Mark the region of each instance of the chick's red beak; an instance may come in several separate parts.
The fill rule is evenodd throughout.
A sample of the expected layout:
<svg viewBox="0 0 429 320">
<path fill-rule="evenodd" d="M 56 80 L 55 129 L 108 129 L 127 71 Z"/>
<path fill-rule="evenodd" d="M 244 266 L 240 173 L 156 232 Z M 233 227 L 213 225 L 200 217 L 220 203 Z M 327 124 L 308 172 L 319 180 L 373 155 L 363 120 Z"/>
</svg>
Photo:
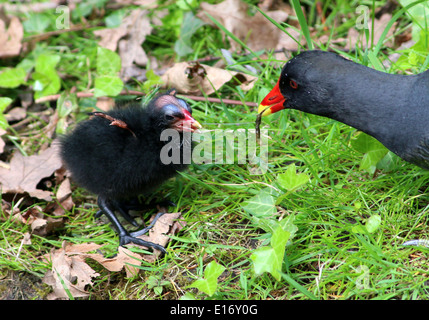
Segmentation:
<svg viewBox="0 0 429 320">
<path fill-rule="evenodd" d="M 285 99 L 281 93 L 280 90 L 279 85 L 280 79 L 279 79 L 274 87 L 267 95 L 260 104 L 258 108 L 258 113 L 262 113 L 262 117 L 279 111 L 285 109 L 284 105 Z"/>
<path fill-rule="evenodd" d="M 196 130 L 202 128 L 201 124 L 192 117 L 190 113 L 186 110 L 183 110 L 184 116 L 184 118 L 179 120 L 175 123 L 175 127 L 180 131 L 194 132 Z"/>
</svg>

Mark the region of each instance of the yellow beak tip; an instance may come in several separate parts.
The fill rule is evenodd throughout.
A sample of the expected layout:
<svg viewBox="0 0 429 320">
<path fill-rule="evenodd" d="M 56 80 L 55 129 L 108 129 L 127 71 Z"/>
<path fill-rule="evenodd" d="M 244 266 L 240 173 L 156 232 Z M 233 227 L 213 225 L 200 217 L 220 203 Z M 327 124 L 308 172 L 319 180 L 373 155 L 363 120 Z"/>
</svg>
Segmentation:
<svg viewBox="0 0 429 320">
<path fill-rule="evenodd" d="M 260 104 L 258 108 L 258 113 L 261 114 L 263 115 L 261 116 L 266 116 L 271 114 L 272 112 L 270 108 L 270 106 L 268 106 Z"/>
</svg>

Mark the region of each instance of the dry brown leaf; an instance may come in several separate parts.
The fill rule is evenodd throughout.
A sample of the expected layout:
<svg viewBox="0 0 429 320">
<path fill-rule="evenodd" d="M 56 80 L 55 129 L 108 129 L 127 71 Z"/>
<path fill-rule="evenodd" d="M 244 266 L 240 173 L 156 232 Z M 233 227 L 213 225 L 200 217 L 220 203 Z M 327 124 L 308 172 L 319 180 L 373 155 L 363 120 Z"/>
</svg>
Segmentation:
<svg viewBox="0 0 429 320">
<path fill-rule="evenodd" d="M 98 44 L 102 47 L 106 48 L 112 51 L 116 51 L 119 39 L 126 35 L 127 33 L 126 27 L 122 25 L 116 28 L 107 28 L 94 31 L 94 35 L 98 36 L 101 38 Z"/>
<path fill-rule="evenodd" d="M 51 231 L 64 225 L 64 218 L 54 218 L 49 216 L 45 216 L 43 209 L 39 206 L 34 206 L 23 212 L 18 211 L 12 218 L 16 221 L 21 221 L 22 223 L 29 224 L 31 228 L 32 233 L 41 236 L 45 236 L 52 232 Z"/>
<path fill-rule="evenodd" d="M 31 234 L 28 232 L 26 232 L 23 237 L 22 244 L 23 245 L 30 245 L 32 244 L 31 239 Z"/>
<path fill-rule="evenodd" d="M 3 152 L 5 144 L 5 142 L 3 141 L 1 136 L 5 134 L 6 132 L 6 130 L 0 128 L 0 155 Z"/>
<path fill-rule="evenodd" d="M 148 60 L 146 54 L 141 46 L 145 40 L 147 35 L 148 35 L 152 32 L 153 28 L 150 22 L 148 15 L 149 12 L 146 10 L 137 9 L 132 12 L 129 16 L 124 19 L 123 24 L 127 27 L 128 33 L 127 39 L 120 40 L 119 45 L 119 53 L 122 59 L 125 63 L 124 67 L 131 66 L 133 62 L 139 65 L 145 65 Z"/>
<path fill-rule="evenodd" d="M 212 16 L 224 26 L 229 31 L 245 43 L 248 47 L 254 51 L 265 49 L 276 49 L 280 40 L 285 34 L 275 26 L 260 13 L 256 12 L 254 16 L 249 16 L 248 12 L 249 6 L 244 2 L 240 0 L 226 0 L 222 2 L 214 5 L 203 2 L 201 6 L 202 11 L 196 15 L 205 22 L 213 25 L 213 22 L 206 16 L 205 11 Z M 280 23 L 286 20 L 288 16 L 287 12 L 279 10 L 265 12 L 268 16 Z M 234 51 L 238 50 L 241 46 L 237 43 L 231 40 L 231 46 Z"/>
<path fill-rule="evenodd" d="M 97 250 L 101 248 L 101 245 L 94 243 L 86 243 L 76 244 L 64 243 L 63 246 L 66 253 L 71 255 L 76 254 L 86 253 L 88 252 Z"/>
<path fill-rule="evenodd" d="M 118 254 L 113 258 L 106 258 L 102 255 L 98 253 L 94 254 L 83 254 L 82 256 L 93 259 L 99 263 L 105 268 L 110 271 L 114 272 L 118 272 L 125 268 L 127 278 L 138 274 L 140 269 L 136 266 L 141 266 L 139 259 L 143 258 L 138 254 L 131 251 L 130 250 L 120 246 L 118 249 Z"/>
<path fill-rule="evenodd" d="M 55 229 L 57 229 L 64 226 L 64 220 L 65 219 L 61 218 L 43 217 L 41 218 L 37 218 L 31 223 L 31 227 L 32 233 L 43 237 L 48 235 L 49 234 Z"/>
<path fill-rule="evenodd" d="M 59 5 L 60 5 L 61 0 L 50 0 L 49 2 L 39 3 L 32 3 L 18 2 L 17 4 L 11 3 L 6 3 L 0 4 L 0 10 L 3 9 L 7 12 L 20 12 L 25 13 L 29 12 L 33 13 L 37 12 L 41 12 L 54 9 Z"/>
<path fill-rule="evenodd" d="M 358 43 L 361 48 L 366 48 L 371 43 L 371 39 L 367 44 L 365 33 L 363 30 L 358 30 L 353 27 L 349 29 L 347 40 L 347 42 L 344 48 L 346 50 L 354 49 Z M 374 44 L 378 43 L 383 32 L 392 17 L 390 13 L 385 13 L 378 19 L 374 19 Z M 386 36 L 387 39 L 392 36 L 396 26 L 398 22 L 395 22 L 389 30 Z M 368 23 L 369 35 L 370 40 L 372 36 L 371 20 L 369 19 Z"/>
<path fill-rule="evenodd" d="M 67 178 L 63 180 L 58 189 L 56 195 L 57 199 L 61 202 L 70 197 L 72 193 L 71 189 L 71 185 L 70 180 L 71 179 Z"/>
<path fill-rule="evenodd" d="M 291 51 L 297 51 L 299 47 L 300 44 L 304 44 L 305 40 L 300 31 L 290 27 L 284 29 L 291 35 L 291 37 L 286 34 L 287 33 L 282 33 L 279 38 L 278 45 L 277 43 L 276 49 L 283 49 Z"/>
<path fill-rule="evenodd" d="M 208 95 L 216 91 L 226 83 L 230 81 L 234 78 L 241 84 L 241 88 L 246 91 L 251 89 L 257 77 L 234 71 L 230 71 L 206 65 L 199 65 L 197 70 L 196 66 L 186 62 L 175 63 L 172 68 L 168 69 L 162 77 L 161 77 L 166 87 L 173 87 L 181 93 L 190 94 L 199 94 L 202 92 Z"/>
<path fill-rule="evenodd" d="M 39 154 L 25 157 L 19 152 L 15 152 L 15 153 L 11 160 L 9 169 L 0 167 L 0 182 L 2 190 L 2 193 L 27 193 L 31 196 L 48 201 L 52 200 L 50 191 L 41 190 L 37 188 L 38 183 L 44 178 L 49 177 L 63 165 L 59 155 L 59 148 L 58 144 L 55 140 L 51 146 Z"/>
<path fill-rule="evenodd" d="M 48 271 L 43 278 L 43 282 L 53 287 L 53 292 L 48 295 L 48 299 L 69 299 L 66 288 L 73 297 L 86 297 L 90 294 L 85 290 L 85 285 L 92 285 L 92 278 L 99 276 L 99 274 L 86 264 L 84 260 L 85 258 L 79 255 L 72 255 L 66 254 L 66 246 L 64 242 L 63 248 L 51 252 L 50 256 L 52 263 L 52 270 Z"/>
<path fill-rule="evenodd" d="M 66 179 L 62 181 L 57 191 L 56 196 L 58 203 L 55 203 L 55 206 L 52 212 L 55 216 L 61 216 L 66 212 L 64 211 L 68 211 L 72 209 L 74 205 L 74 203 L 72 199 L 72 195 L 70 179 L 66 177 Z"/>
<path fill-rule="evenodd" d="M 120 26 L 116 28 L 104 29 L 95 31 L 94 34 L 101 37 L 99 45 L 114 51 L 119 47 L 119 53 L 122 63 L 122 68 L 121 72 L 122 78 L 126 81 L 136 74 L 136 65 L 143 66 L 147 64 L 148 58 L 141 45 L 145 40 L 147 35 L 151 33 L 153 29 L 147 10 L 139 9 L 134 9 L 128 16 L 124 18 Z M 139 68 L 137 72 L 141 71 Z"/>
<path fill-rule="evenodd" d="M 99 109 L 106 112 L 113 109 L 115 105 L 115 101 L 113 98 L 109 97 L 99 97 L 97 98 L 96 107 Z"/>
<path fill-rule="evenodd" d="M 157 7 L 158 5 L 157 0 L 115 0 L 116 3 L 121 3 L 119 4 L 127 5 L 131 4 L 143 6 L 147 8 L 153 9 Z"/>
<path fill-rule="evenodd" d="M 21 40 L 22 42 L 24 32 L 22 24 L 16 16 L 12 16 L 9 25 L 6 29 L 6 21 L 0 18 L 0 58 L 4 58 L 16 56 L 20 53 L 22 45 Z"/>
<path fill-rule="evenodd" d="M 154 226 L 149 232 L 150 233 L 138 237 L 144 240 L 156 243 L 165 247 L 170 240 L 169 235 L 173 235 L 180 231 L 187 223 L 183 220 L 179 220 L 181 217 L 181 212 L 175 213 L 167 213 L 163 215 L 159 218 L 157 222 Z M 155 250 L 155 253 L 151 255 L 142 255 L 142 259 L 149 262 L 154 262 L 161 252 Z"/>
<path fill-rule="evenodd" d="M 140 255 L 129 250 L 123 247 L 118 247 L 118 253 L 115 257 L 111 258 L 105 258 L 102 254 L 98 253 L 88 253 L 88 252 L 97 250 L 102 247 L 98 244 L 92 243 L 85 243 L 81 244 L 66 244 L 64 247 L 67 255 L 78 255 L 84 258 L 89 258 L 94 260 L 101 264 L 105 268 L 110 271 L 115 272 L 119 272 L 125 267 L 127 278 L 137 274 L 140 268 L 128 265 L 131 264 L 138 266 L 141 264 L 138 259 L 142 259 Z"/>
<path fill-rule="evenodd" d="M 159 252 L 152 254 L 144 255 L 135 253 L 124 247 L 118 247 L 118 254 L 112 258 L 106 258 L 100 253 L 89 253 L 92 251 L 98 251 L 102 246 L 94 243 L 72 244 L 64 242 L 61 249 L 52 250 L 50 254 L 41 258 L 52 263 L 52 269 L 46 273 L 43 281 L 53 287 L 53 292 L 47 297 L 50 299 L 69 299 L 66 292 L 60 281 L 62 279 L 73 297 L 85 297 L 89 294 L 84 290 L 86 285 L 92 285 L 92 278 L 100 275 L 87 265 L 84 259 L 92 259 L 100 263 L 103 267 L 112 272 L 118 272 L 125 269 L 127 277 L 131 277 L 138 274 L 140 264 L 142 259 L 150 262 L 154 262 L 158 256 Z M 178 220 L 181 216 L 180 212 L 176 213 L 167 213 L 160 217 L 154 227 L 149 231 L 149 235 L 144 235 L 140 237 L 144 240 L 153 242 L 165 246 L 170 240 L 169 235 L 176 234 L 186 225 L 185 221 Z"/>
<path fill-rule="evenodd" d="M 27 111 L 25 108 L 21 107 L 15 107 L 10 110 L 5 114 L 4 114 L 7 121 L 10 123 L 14 121 L 19 121 L 23 119 L 27 116 Z"/>
<path fill-rule="evenodd" d="M 10 215 L 11 217 L 12 215 L 11 221 L 21 221 L 20 211 L 19 206 L 22 201 L 21 199 L 16 202 L 17 203 L 12 203 L 2 198 L 0 204 L 0 212 L 4 212 L 3 213 L 0 217 L 0 218 L 4 219 L 2 218 L 8 219 Z"/>
</svg>

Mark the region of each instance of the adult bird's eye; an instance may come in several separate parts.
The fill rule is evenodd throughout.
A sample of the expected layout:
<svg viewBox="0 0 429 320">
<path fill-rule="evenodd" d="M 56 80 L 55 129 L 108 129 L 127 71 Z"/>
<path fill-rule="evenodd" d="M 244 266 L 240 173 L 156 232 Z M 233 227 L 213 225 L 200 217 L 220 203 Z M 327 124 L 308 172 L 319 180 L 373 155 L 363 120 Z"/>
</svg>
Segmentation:
<svg viewBox="0 0 429 320">
<path fill-rule="evenodd" d="M 165 115 L 165 119 L 168 121 L 170 121 L 174 120 L 175 117 L 171 115 Z"/>
<path fill-rule="evenodd" d="M 298 84 L 293 80 L 290 80 L 289 84 L 291 88 L 296 89 L 298 88 Z"/>
</svg>

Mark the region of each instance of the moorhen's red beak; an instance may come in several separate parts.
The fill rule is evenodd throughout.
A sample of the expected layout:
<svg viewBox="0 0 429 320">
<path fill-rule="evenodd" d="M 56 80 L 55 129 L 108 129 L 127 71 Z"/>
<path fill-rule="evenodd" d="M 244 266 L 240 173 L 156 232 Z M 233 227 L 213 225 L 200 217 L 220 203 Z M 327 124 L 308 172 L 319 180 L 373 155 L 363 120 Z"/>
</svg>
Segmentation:
<svg viewBox="0 0 429 320">
<path fill-rule="evenodd" d="M 191 115 L 187 110 L 183 110 L 184 116 L 184 118 L 178 121 L 175 125 L 176 128 L 180 131 L 194 132 L 196 130 L 202 128 L 201 124 L 192 117 Z"/>
<path fill-rule="evenodd" d="M 285 101 L 285 99 L 281 93 L 280 90 L 279 85 L 280 79 L 279 79 L 273 89 L 267 95 L 260 104 L 258 108 L 258 113 L 262 113 L 262 117 L 279 111 L 284 109 L 285 107 L 283 105 Z"/>
</svg>

